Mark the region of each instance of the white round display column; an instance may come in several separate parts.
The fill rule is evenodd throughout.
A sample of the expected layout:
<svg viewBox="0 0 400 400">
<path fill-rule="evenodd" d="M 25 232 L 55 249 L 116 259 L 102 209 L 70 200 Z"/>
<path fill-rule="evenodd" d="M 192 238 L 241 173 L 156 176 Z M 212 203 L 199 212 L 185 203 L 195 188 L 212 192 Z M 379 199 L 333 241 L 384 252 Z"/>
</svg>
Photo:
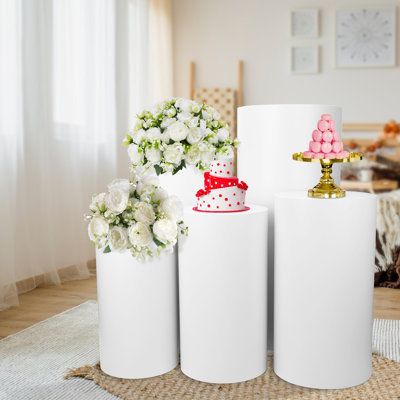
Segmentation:
<svg viewBox="0 0 400 400">
<path fill-rule="evenodd" d="M 109 375 L 121 378 L 133 379 L 150 377 L 163 374 L 175 368 L 178 363 L 178 305 L 177 282 L 177 264 L 176 253 L 162 255 L 150 261 L 142 262 L 137 261 L 128 251 L 122 253 L 112 252 L 105 254 L 98 250 L 96 255 L 97 271 L 97 283 L 99 314 L 99 344 L 101 369 Z"/>
<path fill-rule="evenodd" d="M 322 114 L 331 114 L 336 123 L 337 131 L 341 132 L 342 117 L 340 107 L 328 105 L 308 104 L 274 104 L 270 105 L 258 105 L 246 106 L 238 108 L 238 138 L 241 144 L 238 150 L 238 175 L 248 183 L 250 189 L 247 195 L 248 201 L 268 206 L 269 212 L 268 291 L 268 320 L 269 338 L 268 349 L 273 350 L 273 299 L 274 281 L 273 277 L 274 261 L 274 194 L 281 191 L 292 190 L 305 190 L 315 185 L 320 176 L 320 169 L 311 167 L 305 163 L 300 163 L 292 161 L 292 153 L 307 150 L 313 132 Z M 340 167 L 335 165 L 333 175 L 335 182 L 339 183 Z"/>
<path fill-rule="evenodd" d="M 179 274 L 181 369 L 187 376 L 200 381 L 214 383 L 232 383 L 244 381 L 254 378 L 264 373 L 267 367 L 267 319 L 266 315 L 267 293 L 267 211 L 265 207 L 251 205 L 249 211 L 228 213 L 206 213 L 186 209 L 184 219 L 189 229 L 189 236 L 179 242 Z"/>
<path fill-rule="evenodd" d="M 161 187 L 165 189 L 169 194 L 177 195 L 185 206 L 190 206 L 196 203 L 197 199 L 195 195 L 199 188 L 203 187 L 204 179 L 203 173 L 199 171 L 193 166 L 188 165 L 187 167 L 181 170 L 173 176 L 172 173 L 167 173 L 160 175 L 160 183 Z"/>
<path fill-rule="evenodd" d="M 348 192 L 343 199 L 314 199 L 307 197 L 307 192 L 285 192 L 276 195 L 275 210 L 275 283 L 274 370 L 279 377 L 293 384 L 320 389 L 336 389 L 354 386 L 365 382 L 371 375 L 373 305 L 373 287 L 376 219 L 376 196 L 364 193 Z"/>
</svg>

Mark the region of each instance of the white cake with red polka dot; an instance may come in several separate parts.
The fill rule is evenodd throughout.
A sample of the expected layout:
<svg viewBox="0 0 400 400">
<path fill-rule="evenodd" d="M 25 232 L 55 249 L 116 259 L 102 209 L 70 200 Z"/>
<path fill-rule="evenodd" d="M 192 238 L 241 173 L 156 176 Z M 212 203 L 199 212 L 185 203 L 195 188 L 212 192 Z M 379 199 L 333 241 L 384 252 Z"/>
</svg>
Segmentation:
<svg viewBox="0 0 400 400">
<path fill-rule="evenodd" d="M 229 160 L 214 160 L 210 166 L 210 171 L 204 173 L 204 189 L 200 189 L 196 194 L 197 200 L 197 211 L 214 212 L 232 212 L 243 211 L 247 209 L 245 202 L 246 191 L 248 187 L 246 183 L 240 180 L 233 174 L 234 166 L 233 162 L 230 158 Z"/>
</svg>

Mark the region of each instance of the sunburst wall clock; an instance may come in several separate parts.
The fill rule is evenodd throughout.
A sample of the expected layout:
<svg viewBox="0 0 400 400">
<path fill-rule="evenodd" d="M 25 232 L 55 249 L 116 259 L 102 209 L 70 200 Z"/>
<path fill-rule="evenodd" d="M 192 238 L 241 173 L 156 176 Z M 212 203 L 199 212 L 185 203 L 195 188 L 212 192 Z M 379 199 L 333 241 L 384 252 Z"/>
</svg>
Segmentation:
<svg viewBox="0 0 400 400">
<path fill-rule="evenodd" d="M 396 7 L 387 7 L 383 8 L 367 8 L 348 10 L 336 10 L 336 63 L 337 67 L 369 67 L 392 66 L 396 64 Z"/>
</svg>

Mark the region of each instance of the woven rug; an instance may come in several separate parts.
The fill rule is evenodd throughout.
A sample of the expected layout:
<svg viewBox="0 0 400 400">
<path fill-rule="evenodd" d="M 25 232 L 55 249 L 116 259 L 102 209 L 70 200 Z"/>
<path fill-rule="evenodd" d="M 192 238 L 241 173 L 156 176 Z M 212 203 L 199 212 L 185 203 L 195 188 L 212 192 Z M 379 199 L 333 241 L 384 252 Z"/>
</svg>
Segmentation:
<svg viewBox="0 0 400 400">
<path fill-rule="evenodd" d="M 153 378 L 133 380 L 114 378 L 102 372 L 99 365 L 88 365 L 71 370 L 66 375 L 66 379 L 78 377 L 93 381 L 108 392 L 124 400 L 167 399 L 186 400 L 229 400 L 250 399 L 259 400 L 263 399 L 278 400 L 288 399 L 295 400 L 305 399 L 316 400 L 332 399 L 339 400 L 350 400 L 355 399 L 364 400 L 391 400 L 400 399 L 400 321 L 374 320 L 373 336 L 374 349 L 373 362 L 373 374 L 367 383 L 352 388 L 339 390 L 319 390 L 305 388 L 291 384 L 281 379 L 273 372 L 272 363 L 272 357 L 269 357 L 267 373 L 253 380 L 236 384 L 211 384 L 195 381 L 184 375 L 178 367 L 166 374 Z"/>
<path fill-rule="evenodd" d="M 84 365 L 94 365 L 99 361 L 97 335 L 97 302 L 90 301 L 6 338 L 0 341 L 0 400 L 114 400 L 118 398 L 100 387 L 94 381 L 86 379 L 64 379 L 65 371 Z M 318 399 L 333 398 L 340 399 L 344 397 L 325 397 L 325 391 L 311 391 L 290 385 L 287 394 L 282 397 L 271 397 L 273 392 L 264 396 L 260 385 L 254 383 L 267 378 L 265 376 L 244 384 L 232 385 L 213 385 L 201 384 L 183 376 L 179 384 L 187 385 L 188 381 L 192 386 L 186 386 L 184 390 L 194 390 L 186 398 L 201 398 L 201 388 L 211 386 L 218 391 L 218 397 L 212 397 L 219 400 L 228 399 L 274 398 L 287 399 Z M 400 361 L 400 321 L 375 320 L 373 334 L 374 351 L 385 357 Z M 171 373 L 160 378 L 154 392 L 149 391 L 151 379 L 127 382 L 137 384 L 138 389 L 130 399 L 177 399 L 181 389 L 177 387 L 171 389 L 167 396 L 158 392 L 163 390 L 159 387 L 164 384 Z M 392 366 L 389 361 L 386 373 L 388 384 L 383 384 L 381 379 L 373 389 L 375 394 L 371 394 L 365 397 L 358 393 L 349 395 L 348 400 L 368 398 L 386 400 L 399 399 L 398 395 L 390 396 L 391 384 L 398 384 L 396 372 L 390 372 Z M 236 386 L 236 390 L 228 395 L 224 386 Z M 251 384 L 250 397 L 245 397 L 245 392 L 246 385 Z M 88 372 L 96 369 L 90 366 L 90 370 L 80 370 L 79 374 L 89 376 Z M 303 390 L 303 397 L 292 397 L 300 395 L 297 389 Z M 345 392 L 339 391 L 340 396 Z"/>
<path fill-rule="evenodd" d="M 125 400 L 165 399 L 194 400 L 234 400 L 245 399 L 262 400 L 266 399 L 275 400 L 289 399 L 294 400 L 312 399 L 319 400 L 327 399 L 344 400 L 356 399 L 361 400 L 369 400 L 380 399 L 388 400 L 400 399 L 400 363 L 375 355 L 373 355 L 373 375 L 367 383 L 352 388 L 339 390 L 323 390 L 309 389 L 287 383 L 275 375 L 272 368 L 272 362 L 270 358 L 267 373 L 253 380 L 235 384 L 209 384 L 196 381 L 185 376 L 178 368 L 164 375 L 154 378 L 131 380 L 114 378 L 105 374 L 100 370 L 99 365 L 93 366 L 85 366 L 71 371 L 67 374 L 66 378 L 79 377 L 91 380 L 109 392 Z"/>
</svg>

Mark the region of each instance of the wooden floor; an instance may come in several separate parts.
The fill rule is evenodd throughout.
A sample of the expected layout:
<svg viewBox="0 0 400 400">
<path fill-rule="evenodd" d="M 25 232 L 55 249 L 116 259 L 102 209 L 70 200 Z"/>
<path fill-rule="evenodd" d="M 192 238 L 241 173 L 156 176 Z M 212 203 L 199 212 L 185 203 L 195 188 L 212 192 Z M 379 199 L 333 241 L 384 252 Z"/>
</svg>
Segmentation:
<svg viewBox="0 0 400 400">
<path fill-rule="evenodd" d="M 91 299 L 96 299 L 97 295 L 96 288 L 96 278 L 93 276 L 88 279 L 68 282 L 58 286 L 50 286 L 42 288 L 37 288 L 29 292 L 19 296 L 20 306 L 11 308 L 0 312 L 0 339 L 11 334 L 13 334 L 34 324 L 82 303 Z"/>
<path fill-rule="evenodd" d="M 52 286 L 44 288 L 38 288 L 20 296 L 20 306 L 11 308 L 7 310 L 0 312 L 0 339 L 17 332 L 56 314 L 78 305 L 90 299 L 96 299 L 96 278 L 92 277 L 84 280 L 65 283 L 60 286 Z M 383 288 L 376 288 L 374 291 L 374 318 L 393 319 L 400 319 L 400 290 Z"/>
</svg>

